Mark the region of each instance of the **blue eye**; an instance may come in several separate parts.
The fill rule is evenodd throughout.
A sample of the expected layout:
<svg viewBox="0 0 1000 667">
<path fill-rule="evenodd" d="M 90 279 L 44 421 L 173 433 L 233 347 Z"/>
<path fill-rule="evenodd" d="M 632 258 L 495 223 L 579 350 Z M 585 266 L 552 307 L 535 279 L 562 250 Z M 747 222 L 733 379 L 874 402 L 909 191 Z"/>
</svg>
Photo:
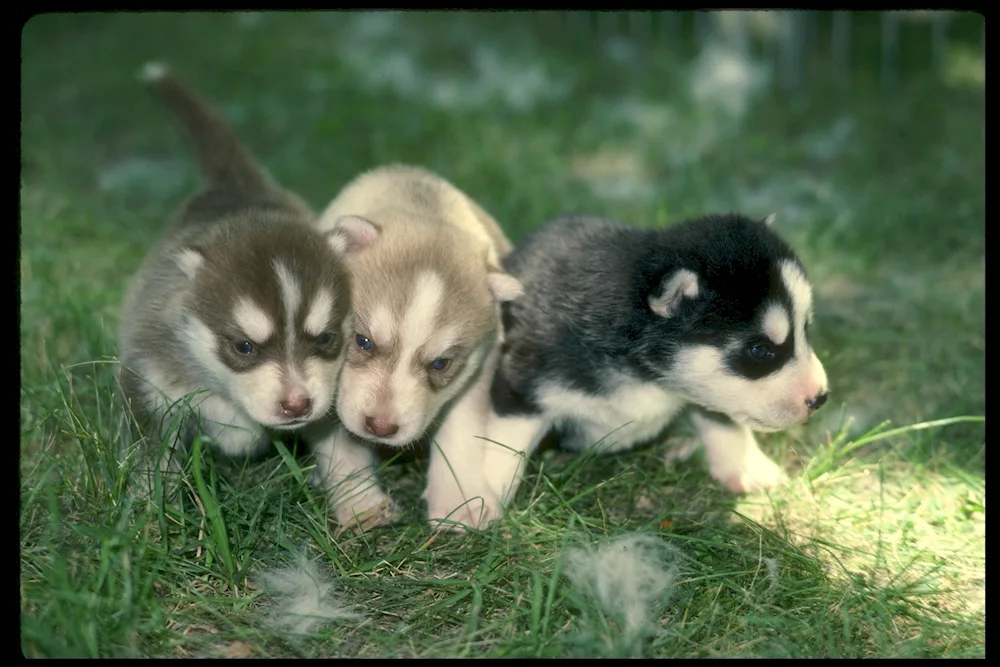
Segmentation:
<svg viewBox="0 0 1000 667">
<path fill-rule="evenodd" d="M 356 334 L 356 344 L 364 350 L 369 352 L 372 348 L 372 342 L 366 337 L 360 334 Z"/>
<path fill-rule="evenodd" d="M 329 332 L 322 332 L 316 339 L 316 343 L 320 346 L 324 346 L 328 345 L 332 342 L 333 338 L 333 334 Z"/>
<path fill-rule="evenodd" d="M 748 354 L 754 359 L 763 361 L 774 357 L 774 352 L 769 345 L 763 344 L 755 345 L 748 348 Z"/>
<path fill-rule="evenodd" d="M 236 352 L 242 355 L 248 355 L 252 353 L 255 349 L 253 344 L 250 341 L 244 340 L 243 341 L 239 341 L 234 344 L 234 348 Z"/>
<path fill-rule="evenodd" d="M 451 360 L 446 358 L 439 358 L 432 361 L 431 366 L 432 369 L 440 371 L 446 369 L 450 364 Z"/>
</svg>

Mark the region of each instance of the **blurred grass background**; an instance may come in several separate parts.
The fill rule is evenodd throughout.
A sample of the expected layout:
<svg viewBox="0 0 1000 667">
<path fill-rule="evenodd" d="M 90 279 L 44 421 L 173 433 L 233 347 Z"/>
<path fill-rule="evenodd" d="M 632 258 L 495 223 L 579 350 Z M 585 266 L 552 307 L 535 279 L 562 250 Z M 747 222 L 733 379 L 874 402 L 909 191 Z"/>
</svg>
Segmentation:
<svg viewBox="0 0 1000 667">
<path fill-rule="evenodd" d="M 662 612 L 662 630 L 641 649 L 648 656 L 858 657 L 983 655 L 985 547 L 984 425 L 975 419 L 877 437 L 886 420 L 895 428 L 984 413 L 985 135 L 984 17 L 952 12 L 839 12 L 177 13 L 38 14 L 22 30 L 20 229 L 20 492 L 22 649 L 29 655 L 117 656 L 249 654 L 256 655 L 619 655 L 614 628 L 584 606 L 554 573 L 565 541 L 652 530 L 690 554 L 688 574 Z M 427 544 L 419 505 L 423 461 L 387 467 L 386 479 L 412 507 L 403 526 L 335 540 L 308 490 L 295 483 L 282 458 L 210 482 L 221 503 L 240 573 L 222 568 L 194 504 L 170 511 L 131 504 L 111 459 L 114 329 L 124 288 L 176 205 L 199 183 L 196 163 L 172 116 L 134 78 L 141 64 L 164 60 L 222 111 L 274 177 L 320 208 L 358 171 L 392 160 L 424 164 L 460 186 L 494 214 L 513 239 L 562 211 L 588 211 L 640 225 L 666 225 L 713 209 L 777 215 L 777 227 L 800 253 L 817 289 L 815 344 L 831 378 L 831 403 L 809 427 L 764 438 L 764 448 L 800 474 L 788 490 L 769 498 L 733 499 L 716 490 L 697 464 L 665 469 L 657 446 L 598 463 L 553 452 L 540 456 L 509 518 L 489 534 Z M 304 543 L 341 575 L 346 596 L 377 619 L 297 643 L 260 625 L 260 595 L 246 574 Z M 784 562 L 767 591 L 753 588 L 763 562 Z M 540 590 L 548 625 L 536 625 Z"/>
</svg>

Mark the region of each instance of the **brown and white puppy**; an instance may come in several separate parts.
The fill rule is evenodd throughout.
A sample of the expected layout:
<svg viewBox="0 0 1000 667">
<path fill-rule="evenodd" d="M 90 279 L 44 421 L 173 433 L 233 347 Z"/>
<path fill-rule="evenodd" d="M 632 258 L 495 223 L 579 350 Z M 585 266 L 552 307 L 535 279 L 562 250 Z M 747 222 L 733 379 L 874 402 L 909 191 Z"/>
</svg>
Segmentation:
<svg viewBox="0 0 1000 667">
<path fill-rule="evenodd" d="M 348 335 L 353 333 L 349 275 L 340 256 L 339 236 L 319 232 L 312 225 L 315 216 L 300 198 L 275 184 L 242 146 L 222 118 L 160 65 L 150 64 L 144 70 L 144 79 L 155 87 L 182 122 L 194 144 L 206 184 L 204 189 L 186 202 L 134 278 L 124 302 L 119 334 L 122 393 L 133 418 L 128 454 L 139 457 L 136 471 L 149 474 L 165 439 L 169 453 L 160 462 L 161 471 L 177 470 L 177 445 L 205 435 L 224 455 L 243 456 L 259 453 L 275 435 L 293 432 L 305 425 L 329 418 Z"/>
<path fill-rule="evenodd" d="M 352 277 L 352 302 L 356 320 L 338 390 L 337 410 L 342 426 L 318 425 L 319 436 L 335 440 L 334 461 L 321 461 L 318 469 L 331 487 L 340 485 L 341 493 L 332 503 L 342 523 L 357 519 L 367 526 L 392 520 L 395 507 L 374 479 L 375 452 L 372 443 L 404 448 L 430 433 L 432 437 L 428 483 L 425 494 L 430 520 L 445 519 L 474 524 L 479 521 L 457 481 L 481 473 L 480 448 L 474 446 L 476 437 L 484 433 L 488 405 L 488 389 L 500 333 L 499 304 L 521 294 L 520 282 L 500 269 L 501 260 L 512 247 L 493 218 L 461 191 L 437 175 L 415 166 L 390 165 L 364 173 L 345 187 L 318 220 L 319 229 L 340 239 Z"/>
</svg>

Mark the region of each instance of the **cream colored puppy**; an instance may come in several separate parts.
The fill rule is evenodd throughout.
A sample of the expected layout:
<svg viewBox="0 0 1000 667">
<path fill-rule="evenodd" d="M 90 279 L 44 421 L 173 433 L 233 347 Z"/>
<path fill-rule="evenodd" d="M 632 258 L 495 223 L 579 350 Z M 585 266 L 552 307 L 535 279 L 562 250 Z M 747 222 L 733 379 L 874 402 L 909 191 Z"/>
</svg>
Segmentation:
<svg viewBox="0 0 1000 667">
<path fill-rule="evenodd" d="M 373 442 L 403 448 L 430 434 L 431 454 L 425 498 L 432 525 L 445 528 L 455 527 L 450 521 L 473 526 L 479 525 L 482 499 L 465 497 L 462 484 L 481 489 L 483 447 L 476 440 L 484 434 L 489 407 L 488 392 L 500 339 L 500 303 L 520 296 L 521 282 L 501 270 L 501 260 L 512 247 L 495 220 L 461 191 L 437 175 L 418 167 L 391 165 L 368 171 L 346 186 L 317 221 L 320 229 L 339 240 L 351 274 L 355 329 L 340 380 L 336 408 L 341 424 L 318 424 L 311 435 L 333 445 L 322 449 L 314 479 L 327 487 L 335 515 L 342 526 L 356 521 L 365 528 L 392 521 L 397 509 L 374 478 L 376 458 Z"/>
</svg>

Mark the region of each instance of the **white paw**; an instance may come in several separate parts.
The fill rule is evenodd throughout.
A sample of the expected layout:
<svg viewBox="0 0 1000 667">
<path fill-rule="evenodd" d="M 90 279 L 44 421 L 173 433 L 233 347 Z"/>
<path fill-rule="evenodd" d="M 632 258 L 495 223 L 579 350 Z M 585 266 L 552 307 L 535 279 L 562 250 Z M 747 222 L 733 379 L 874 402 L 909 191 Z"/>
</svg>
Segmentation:
<svg viewBox="0 0 1000 667">
<path fill-rule="evenodd" d="M 342 531 L 353 528 L 359 528 L 362 532 L 378 526 L 388 525 L 399 519 L 401 513 L 396 503 L 381 490 L 373 487 L 357 495 L 352 496 L 337 504 L 334 508 L 334 515 Z"/>
<path fill-rule="evenodd" d="M 720 475 L 712 475 L 734 493 L 750 493 L 772 488 L 787 482 L 789 478 L 785 472 L 774 462 L 762 454 L 754 456 L 739 470 Z"/>
<path fill-rule="evenodd" d="M 431 527 L 435 532 L 464 532 L 469 528 L 485 528 L 499 516 L 498 511 L 499 503 L 493 494 L 485 490 L 466 499 L 455 489 L 427 494 L 428 516 Z"/>
</svg>

